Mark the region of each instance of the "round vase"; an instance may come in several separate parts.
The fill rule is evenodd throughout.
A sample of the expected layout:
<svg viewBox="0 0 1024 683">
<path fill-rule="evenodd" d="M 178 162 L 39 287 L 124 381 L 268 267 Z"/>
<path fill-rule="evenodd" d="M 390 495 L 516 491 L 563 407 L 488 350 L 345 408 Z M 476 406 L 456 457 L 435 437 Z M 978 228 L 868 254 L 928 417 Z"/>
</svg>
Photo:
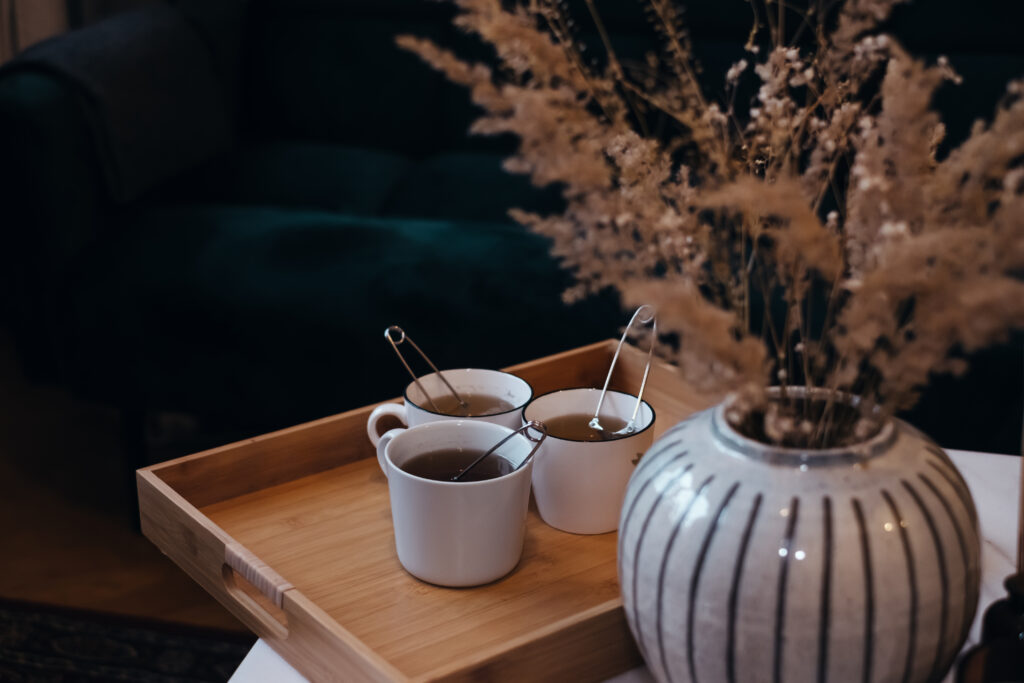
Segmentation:
<svg viewBox="0 0 1024 683">
<path fill-rule="evenodd" d="M 968 487 L 945 452 L 923 434 L 898 419 L 888 420 L 873 438 L 849 448 L 812 450 L 772 447 L 741 435 L 727 423 L 723 404 L 676 424 L 650 447 L 629 482 L 619 526 L 618 569 L 628 623 L 653 676 L 660 681 L 818 681 L 938 681 L 950 667 L 967 636 L 977 606 L 980 575 L 980 542 L 976 512 Z"/>
</svg>

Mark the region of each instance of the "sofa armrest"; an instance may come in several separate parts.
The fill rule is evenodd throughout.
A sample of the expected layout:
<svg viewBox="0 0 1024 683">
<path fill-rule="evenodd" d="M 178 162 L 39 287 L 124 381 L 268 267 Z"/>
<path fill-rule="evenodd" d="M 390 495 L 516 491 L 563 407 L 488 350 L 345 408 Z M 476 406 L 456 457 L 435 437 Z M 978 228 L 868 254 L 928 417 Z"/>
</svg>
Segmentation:
<svg viewBox="0 0 1024 683">
<path fill-rule="evenodd" d="M 0 245 L 0 310 L 20 335 L 24 331 L 31 336 L 19 346 L 44 354 L 52 336 L 42 333 L 40 314 L 51 301 L 61 273 L 73 254 L 94 238 L 106 203 L 92 137 L 72 87 L 48 75 L 24 71 L 0 76 Z"/>
<path fill-rule="evenodd" d="M 0 73 L 44 72 L 69 83 L 81 96 L 78 101 L 96 144 L 97 157 L 108 194 L 119 203 L 133 202 L 182 173 L 192 169 L 229 149 L 234 144 L 235 126 L 232 96 L 213 50 L 214 36 L 203 31 L 198 24 L 176 7 L 155 2 L 33 46 L 6 65 Z"/>
</svg>

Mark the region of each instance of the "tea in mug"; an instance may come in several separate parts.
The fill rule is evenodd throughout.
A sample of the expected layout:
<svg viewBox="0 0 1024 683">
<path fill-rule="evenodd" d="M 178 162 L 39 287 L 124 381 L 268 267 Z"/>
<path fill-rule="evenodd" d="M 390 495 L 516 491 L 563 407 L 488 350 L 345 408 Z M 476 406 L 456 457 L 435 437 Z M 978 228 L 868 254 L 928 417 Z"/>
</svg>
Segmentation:
<svg viewBox="0 0 1024 683">
<path fill-rule="evenodd" d="M 589 425 L 594 416 L 590 414 L 573 414 L 559 416 L 544 420 L 548 435 L 562 439 L 580 441 L 604 441 L 618 439 L 629 434 L 613 434 L 625 427 L 629 421 L 615 416 L 601 416 L 599 420 L 602 430 L 595 429 Z"/>
<path fill-rule="evenodd" d="M 483 454 L 485 450 L 448 448 L 415 455 L 401 466 L 401 470 L 418 477 L 438 481 L 450 481 Z M 496 453 L 492 453 L 472 468 L 455 483 L 483 481 L 497 478 L 512 472 L 515 468 L 509 461 Z"/>
<path fill-rule="evenodd" d="M 466 405 L 461 405 L 455 397 L 449 393 L 438 397 L 431 397 L 438 413 L 456 417 L 474 417 L 498 414 L 510 411 L 514 408 L 512 403 L 502 398 L 484 394 L 459 394 Z M 428 408 L 432 407 L 428 401 L 422 407 Z"/>
</svg>

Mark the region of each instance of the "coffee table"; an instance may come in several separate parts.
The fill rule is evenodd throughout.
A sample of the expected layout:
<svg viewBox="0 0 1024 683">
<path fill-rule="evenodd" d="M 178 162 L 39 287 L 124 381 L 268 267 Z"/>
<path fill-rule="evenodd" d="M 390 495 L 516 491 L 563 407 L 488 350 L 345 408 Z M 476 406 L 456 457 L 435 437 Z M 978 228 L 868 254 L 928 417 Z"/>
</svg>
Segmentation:
<svg viewBox="0 0 1024 683">
<path fill-rule="evenodd" d="M 982 615 L 987 606 L 1004 595 L 1003 579 L 1015 571 L 1016 542 L 1021 474 L 1021 457 L 966 451 L 949 450 L 949 454 L 961 472 L 971 491 L 976 504 L 983 543 L 981 556 L 982 578 L 978 610 L 964 649 L 970 647 L 980 639 L 980 625 Z M 258 640 L 230 680 L 234 683 L 300 683 L 308 681 L 262 641 Z M 645 668 L 640 667 L 610 679 L 616 683 L 646 683 L 653 680 Z M 943 681 L 952 682 L 953 676 L 951 671 Z"/>
</svg>

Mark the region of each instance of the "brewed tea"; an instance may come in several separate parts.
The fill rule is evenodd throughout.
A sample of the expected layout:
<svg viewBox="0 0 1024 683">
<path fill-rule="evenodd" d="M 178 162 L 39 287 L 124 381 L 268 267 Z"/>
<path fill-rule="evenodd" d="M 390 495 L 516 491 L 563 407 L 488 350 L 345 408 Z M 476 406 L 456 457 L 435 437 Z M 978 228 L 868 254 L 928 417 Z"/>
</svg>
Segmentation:
<svg viewBox="0 0 1024 683">
<path fill-rule="evenodd" d="M 544 421 L 545 425 L 550 436 L 568 440 L 583 441 L 604 441 L 618 439 L 629 434 L 613 434 L 627 426 L 627 420 L 614 416 L 600 416 L 600 424 L 603 430 L 598 430 L 588 425 L 593 418 L 593 414 L 572 414 L 554 417 Z"/>
<path fill-rule="evenodd" d="M 416 455 L 401 466 L 401 470 L 418 477 L 438 481 L 450 481 L 464 469 L 483 454 L 484 450 L 448 448 Z M 457 483 L 481 481 L 498 478 L 514 471 L 513 464 L 497 453 L 493 453 L 476 465 L 460 478 Z"/>
<path fill-rule="evenodd" d="M 433 403 L 441 414 L 457 417 L 472 417 L 499 414 L 510 411 L 514 408 L 512 403 L 502 398 L 490 395 L 466 393 L 460 395 L 466 405 L 462 406 L 454 396 L 450 394 L 439 396 L 432 396 Z M 420 406 L 431 409 L 430 402 L 423 402 Z"/>
</svg>

